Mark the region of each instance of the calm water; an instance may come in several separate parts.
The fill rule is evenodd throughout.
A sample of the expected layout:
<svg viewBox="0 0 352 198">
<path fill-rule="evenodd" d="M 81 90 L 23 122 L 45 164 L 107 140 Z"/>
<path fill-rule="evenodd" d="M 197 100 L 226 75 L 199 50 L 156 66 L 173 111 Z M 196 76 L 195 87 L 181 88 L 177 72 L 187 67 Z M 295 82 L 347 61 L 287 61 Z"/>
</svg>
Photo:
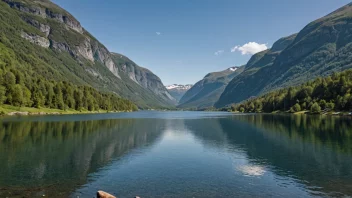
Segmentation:
<svg viewBox="0 0 352 198">
<path fill-rule="evenodd" d="M 151 112 L 130 113 L 10 118 L 2 118 L 0 128 L 0 197 L 85 197 L 94 197 L 96 190 L 103 190 L 121 197 L 132 197 L 138 195 L 143 198 L 154 197 L 308 197 L 322 196 L 327 197 L 337 197 L 352 196 L 352 120 L 348 118 L 309 116 L 257 115 L 236 115 L 225 113 L 187 112 Z"/>
</svg>

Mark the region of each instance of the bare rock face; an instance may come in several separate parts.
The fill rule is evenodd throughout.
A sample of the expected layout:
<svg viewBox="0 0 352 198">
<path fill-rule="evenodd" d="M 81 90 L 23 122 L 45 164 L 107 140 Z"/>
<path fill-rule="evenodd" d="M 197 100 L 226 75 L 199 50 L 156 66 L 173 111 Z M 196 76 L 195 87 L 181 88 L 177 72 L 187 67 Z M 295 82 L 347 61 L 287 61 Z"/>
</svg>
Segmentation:
<svg viewBox="0 0 352 198">
<path fill-rule="evenodd" d="M 60 42 L 57 42 L 53 40 L 50 40 L 51 44 L 51 48 L 60 52 L 68 52 L 72 57 L 77 58 L 77 56 L 78 56 L 76 52 L 72 50 L 71 49 L 68 45 L 68 44 Z"/>
<path fill-rule="evenodd" d="M 130 79 L 138 84 L 141 84 L 137 81 L 136 77 L 135 72 L 136 74 L 135 67 L 127 67 L 126 63 L 125 65 L 122 66 L 121 70 L 126 74 L 127 74 Z"/>
<path fill-rule="evenodd" d="M 67 43 L 57 42 L 51 39 L 51 44 L 52 48 L 61 51 L 65 51 L 69 53 L 76 58 L 79 56 L 81 56 L 92 62 L 98 61 L 105 65 L 116 77 L 120 78 L 118 69 L 112 59 L 109 51 L 105 47 L 101 45 L 96 41 L 92 43 L 90 38 L 86 37 L 84 41 L 75 47 L 71 47 L 71 49 Z M 43 8 L 41 4 L 36 4 L 30 5 L 20 2 L 12 0 L 2 0 L 5 2 L 11 7 L 20 11 L 40 16 L 44 18 L 48 18 L 53 19 L 61 23 L 65 24 L 66 27 L 71 29 L 82 34 L 84 31 L 79 21 L 69 14 L 65 12 L 60 12 L 54 11 L 49 8 Z M 46 48 L 50 47 L 50 43 L 48 39 L 32 34 L 22 33 L 22 37 L 30 41 L 31 42 Z M 25 21 L 38 29 L 42 32 L 48 37 L 51 31 L 51 27 L 45 24 L 43 24 L 34 19 L 28 18 L 24 18 Z"/>
<path fill-rule="evenodd" d="M 5 2 L 11 7 L 16 9 L 22 12 L 25 12 L 37 15 L 44 17 L 46 16 L 45 11 L 46 10 L 40 7 L 32 6 L 27 6 L 24 4 L 20 2 L 16 2 L 12 0 L 2 0 Z"/>
<path fill-rule="evenodd" d="M 66 16 L 63 16 L 63 20 L 66 25 L 70 28 L 80 33 L 83 33 L 83 29 L 79 22 L 78 21 Z"/>
<path fill-rule="evenodd" d="M 101 45 L 97 42 L 95 42 L 93 46 L 93 51 L 94 57 L 95 57 L 97 61 L 99 61 L 105 65 L 116 77 L 120 78 L 119 73 L 118 67 L 116 66 L 111 57 L 111 55 L 109 51 L 103 46 Z"/>
<path fill-rule="evenodd" d="M 50 33 L 51 28 L 50 27 L 49 25 L 41 24 L 40 23 L 39 30 L 44 33 L 45 33 L 45 34 L 47 38 Z"/>
<path fill-rule="evenodd" d="M 132 78 L 136 79 L 136 80 L 141 86 L 146 88 L 150 90 L 157 95 L 168 100 L 170 100 L 176 103 L 176 101 L 169 93 L 166 89 L 158 76 L 157 76 L 147 69 L 143 68 L 137 68 L 139 69 L 134 68 L 134 75 Z"/>
<path fill-rule="evenodd" d="M 165 101 L 170 104 L 176 104 L 176 99 L 171 96 L 168 91 L 164 86 L 162 82 L 158 76 L 157 76 L 149 70 L 145 68 L 139 66 L 128 58 L 127 57 L 117 53 L 111 53 L 111 55 L 117 66 L 120 70 L 121 74 L 121 76 L 123 76 L 127 75 L 129 79 L 130 79 L 136 83 L 140 86 L 152 92 L 157 96 Z"/>
<path fill-rule="evenodd" d="M 157 95 L 161 96 L 163 98 L 174 101 L 175 100 L 169 93 L 165 88 L 160 79 L 154 74 L 150 71 L 144 68 L 139 67 L 135 65 L 131 65 L 127 66 L 128 65 L 123 65 L 122 68 L 123 72 L 127 74 L 129 78 L 141 86 L 150 90 Z"/>
<path fill-rule="evenodd" d="M 36 20 L 29 18 L 24 18 L 25 21 L 29 24 L 37 28 L 38 29 L 48 37 L 49 33 L 50 35 L 50 30 L 51 30 L 50 26 L 45 24 L 40 23 Z"/>
<path fill-rule="evenodd" d="M 47 18 L 51 18 L 56 20 L 60 22 L 65 24 L 68 27 L 82 34 L 83 33 L 83 29 L 79 22 L 72 17 L 70 16 L 66 16 L 60 13 L 56 13 L 50 10 L 46 9 L 46 16 Z"/>
<path fill-rule="evenodd" d="M 92 62 L 94 62 L 94 59 L 91 45 L 90 40 L 90 39 L 86 37 L 83 43 L 80 43 L 80 44 L 77 48 L 78 53 L 85 58 L 91 61 Z"/>
<path fill-rule="evenodd" d="M 86 68 L 85 70 L 92 75 L 101 79 L 103 79 L 103 77 L 100 73 L 95 70 L 91 68 Z"/>
<path fill-rule="evenodd" d="M 51 10 L 47 8 L 42 8 L 41 6 L 37 5 L 38 6 L 31 5 L 27 5 L 23 3 L 14 1 L 12 0 L 2 0 L 5 2 L 11 7 L 16 9 L 22 12 L 30 13 L 33 14 L 38 15 L 44 18 L 51 18 L 63 23 L 68 27 L 82 34 L 83 33 L 83 29 L 79 22 L 71 16 L 64 14 L 60 13 L 56 13 Z"/>
<path fill-rule="evenodd" d="M 50 46 L 50 41 L 46 38 L 33 34 L 28 34 L 24 32 L 22 32 L 21 35 L 21 37 L 31 42 L 32 43 L 33 43 L 42 47 L 47 48 Z"/>
</svg>

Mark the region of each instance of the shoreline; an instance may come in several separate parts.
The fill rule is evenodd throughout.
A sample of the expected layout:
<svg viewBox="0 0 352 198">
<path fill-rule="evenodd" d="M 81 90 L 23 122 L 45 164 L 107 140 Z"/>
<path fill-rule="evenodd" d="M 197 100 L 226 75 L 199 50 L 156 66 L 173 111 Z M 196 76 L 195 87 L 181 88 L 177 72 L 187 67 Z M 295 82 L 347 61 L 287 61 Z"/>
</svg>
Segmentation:
<svg viewBox="0 0 352 198">
<path fill-rule="evenodd" d="M 63 110 L 57 109 L 43 108 L 23 107 L 17 107 L 9 105 L 1 105 L 0 108 L 0 115 L 1 117 L 8 116 L 25 116 L 46 115 L 65 115 L 84 114 L 88 114 L 109 113 L 116 113 L 129 112 L 133 112 L 131 111 L 104 111 L 106 110 L 89 111 L 87 110 L 79 111 L 72 109 Z"/>
<path fill-rule="evenodd" d="M 336 111 L 328 112 L 312 113 L 308 111 L 304 111 L 294 112 L 295 113 L 281 111 L 267 112 L 244 112 L 234 111 L 230 113 L 245 114 L 276 114 L 293 115 L 315 115 L 332 116 L 345 116 L 350 117 L 352 116 L 352 112 L 340 112 Z"/>
</svg>

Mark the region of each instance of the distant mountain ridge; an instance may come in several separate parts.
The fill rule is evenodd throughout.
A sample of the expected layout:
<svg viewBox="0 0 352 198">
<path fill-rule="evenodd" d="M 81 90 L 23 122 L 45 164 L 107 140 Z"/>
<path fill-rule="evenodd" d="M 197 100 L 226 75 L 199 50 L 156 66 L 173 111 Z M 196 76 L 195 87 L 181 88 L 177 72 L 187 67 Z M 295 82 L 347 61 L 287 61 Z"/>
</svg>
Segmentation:
<svg viewBox="0 0 352 198">
<path fill-rule="evenodd" d="M 201 109 L 205 108 L 212 107 L 219 98 L 226 86 L 234 77 L 238 75 L 242 72 L 244 67 L 242 66 L 240 67 L 231 67 L 225 70 L 217 72 L 213 72 L 206 75 L 203 79 L 199 81 L 190 89 L 189 89 L 181 99 L 178 106 L 180 108 L 190 108 Z"/>
<path fill-rule="evenodd" d="M 185 90 L 183 89 L 187 90 L 189 89 L 194 85 L 190 84 L 182 85 L 178 84 L 175 84 L 171 85 L 164 86 L 167 87 L 165 88 L 169 90 L 172 89 L 181 89 Z"/>
<path fill-rule="evenodd" d="M 183 96 L 193 85 L 189 84 L 185 85 L 175 84 L 171 85 L 166 86 L 166 88 L 172 97 L 176 99 L 177 102 L 179 102 L 179 101 Z"/>
<path fill-rule="evenodd" d="M 245 100 L 250 97 L 259 95 L 277 89 L 297 85 L 321 76 L 326 76 L 331 74 L 336 71 L 342 71 L 352 67 L 352 56 L 350 52 L 352 51 L 352 3 L 351 3 L 325 16 L 310 23 L 306 26 L 298 33 L 281 39 L 276 42 L 271 49 L 255 54 L 248 62 L 243 72 L 232 80 L 225 89 L 220 98 L 216 103 L 216 107 L 220 107 Z"/>
<path fill-rule="evenodd" d="M 128 59 L 124 58 L 120 58 L 114 54 L 110 53 L 108 49 L 81 26 L 80 22 L 69 13 L 52 2 L 48 0 L 0 0 L 0 27 L 2 34 L 0 40 L 4 49 L 14 54 L 20 63 L 17 67 L 25 73 L 33 72 L 51 80 L 58 81 L 66 81 L 71 82 L 77 85 L 89 85 L 100 91 L 114 93 L 119 96 L 130 100 L 137 104 L 140 108 L 166 108 L 173 107 L 175 103 L 175 99 L 168 93 L 161 81 L 157 76 L 148 70 L 140 67 Z M 121 65 L 121 59 L 127 62 Z"/>
</svg>

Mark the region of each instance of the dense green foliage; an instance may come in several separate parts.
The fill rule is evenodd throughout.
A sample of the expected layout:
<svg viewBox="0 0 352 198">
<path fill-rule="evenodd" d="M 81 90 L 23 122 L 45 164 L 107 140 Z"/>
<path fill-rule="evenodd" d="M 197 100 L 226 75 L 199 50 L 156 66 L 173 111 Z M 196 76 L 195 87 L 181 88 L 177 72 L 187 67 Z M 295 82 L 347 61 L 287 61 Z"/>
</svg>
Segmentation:
<svg viewBox="0 0 352 198">
<path fill-rule="evenodd" d="M 348 4 L 332 13 L 315 21 L 310 23 L 297 34 L 283 38 L 274 43 L 273 47 L 269 50 L 255 54 L 248 63 L 244 72 L 233 79 L 226 88 L 216 105 L 219 108 L 232 103 L 237 103 L 245 100 L 251 97 L 260 95 L 275 90 L 292 86 L 296 86 L 313 79 L 330 75 L 334 72 L 340 72 L 352 68 L 352 58 L 351 54 L 352 46 L 351 28 L 352 4 Z"/>
<path fill-rule="evenodd" d="M 304 110 L 309 111 L 312 113 L 319 113 L 322 111 L 348 111 L 352 110 L 352 70 L 348 70 L 338 73 L 334 73 L 333 75 L 323 78 L 319 78 L 296 87 L 291 87 L 271 92 L 256 98 L 250 99 L 240 104 L 232 106 L 232 111 L 249 112 L 262 112 L 285 111 L 296 112 Z"/>
<path fill-rule="evenodd" d="M 77 63 L 66 53 L 53 53 L 53 51 L 34 45 L 24 40 L 18 35 L 21 28 L 42 35 L 38 30 L 26 24 L 20 18 L 13 15 L 13 11 L 1 2 L 0 3 L 4 8 L 0 10 L 0 75 L 0 104 L 7 104 L 20 107 L 34 107 L 38 108 L 42 107 L 60 109 L 67 109 L 86 110 L 91 111 L 100 109 L 110 111 L 136 110 L 135 105 L 128 101 L 120 98 L 113 94 L 100 92 L 89 86 L 84 81 L 92 78 L 87 75 L 86 79 L 77 77 L 76 74 L 84 74 L 84 68 L 77 66 L 76 68 Z M 95 81 L 92 80 L 93 86 Z"/>
<path fill-rule="evenodd" d="M 45 17 L 29 12 L 25 12 L 15 8 L 11 8 L 6 2 L 0 0 L 0 62 L 9 64 L 8 70 L 11 69 L 19 71 L 24 75 L 35 76 L 57 82 L 69 82 L 79 86 L 90 86 L 102 93 L 112 93 L 118 96 L 132 101 L 141 108 L 161 108 L 170 106 L 171 105 L 161 99 L 152 92 L 143 88 L 134 82 L 123 72 L 119 72 L 120 78 L 115 76 L 109 69 L 102 60 L 97 57 L 99 53 L 105 52 L 104 56 L 109 56 L 110 52 L 88 32 L 84 30 L 80 33 L 67 27 L 67 25 L 53 18 Z M 74 17 L 58 6 L 48 0 L 33 1 L 29 0 L 16 0 L 12 2 L 21 2 L 24 7 L 41 8 L 46 12 L 59 13 L 75 21 Z M 50 48 L 45 48 L 31 43 L 21 37 L 21 31 L 31 35 L 37 35 L 50 41 Z M 86 39 L 90 40 L 90 43 L 95 61 L 90 61 L 81 56 L 78 52 L 77 47 L 82 46 Z M 35 21 L 51 28 L 48 36 L 28 21 Z M 54 43 L 58 43 L 67 49 L 58 49 L 53 46 Z"/>
<path fill-rule="evenodd" d="M 128 100 L 122 99 L 113 94 L 102 93 L 89 86 L 77 86 L 71 83 L 64 81 L 59 82 L 47 80 L 37 75 L 33 76 L 23 75 L 22 72 L 13 68 L 9 69 L 8 65 L 0 64 L 0 104 L 7 104 L 20 107 L 32 107 L 39 108 L 43 107 L 64 110 L 69 109 L 95 111 L 99 110 L 116 111 L 137 110 L 136 106 Z"/>
</svg>

